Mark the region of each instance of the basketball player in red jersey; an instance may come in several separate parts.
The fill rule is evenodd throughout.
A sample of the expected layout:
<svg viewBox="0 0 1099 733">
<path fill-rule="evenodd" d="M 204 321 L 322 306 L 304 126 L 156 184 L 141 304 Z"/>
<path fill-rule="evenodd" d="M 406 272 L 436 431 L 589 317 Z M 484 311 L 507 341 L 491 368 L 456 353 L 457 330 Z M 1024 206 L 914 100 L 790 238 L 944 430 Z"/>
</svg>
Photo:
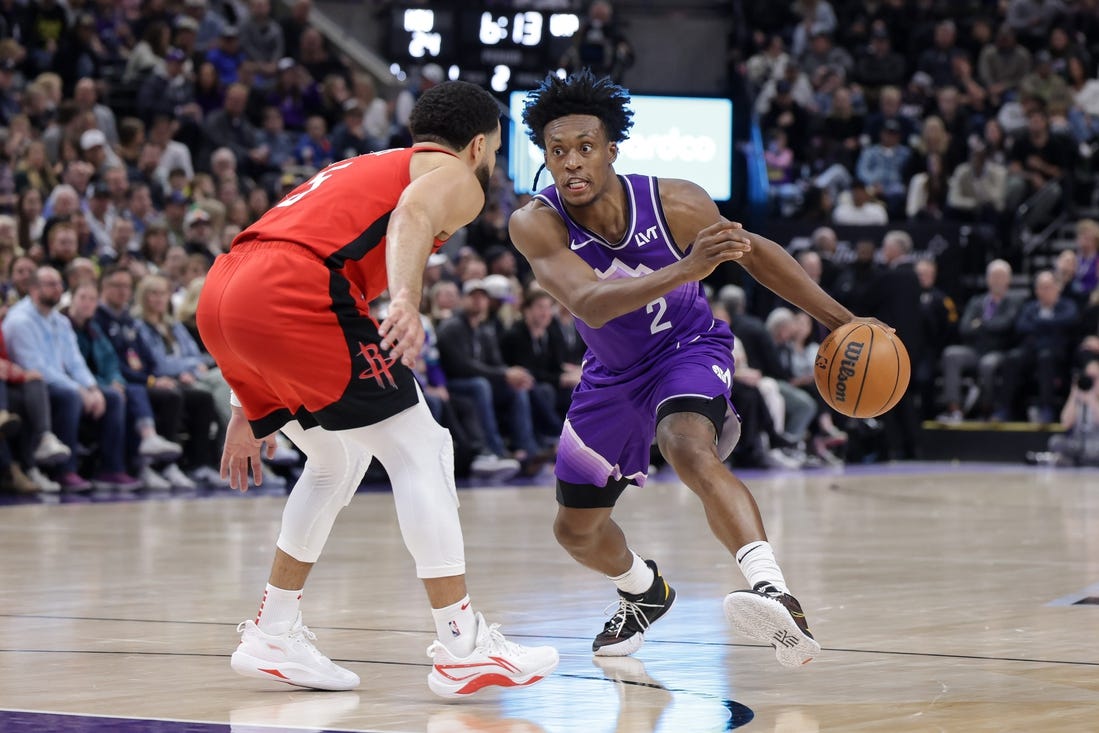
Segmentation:
<svg viewBox="0 0 1099 733">
<path fill-rule="evenodd" d="M 499 108 L 487 91 L 465 82 L 446 82 L 430 89 L 419 98 L 409 121 L 414 146 L 364 155 L 330 165 L 291 193 L 236 238 L 228 254 L 219 257 L 207 277 L 196 317 L 202 337 L 233 390 L 233 414 L 227 432 L 221 470 L 235 488 L 246 490 L 249 464 L 256 484 L 262 483 L 261 451 L 272 451 L 274 433 L 280 429 L 307 455 L 304 470 L 287 501 L 268 585 L 256 619 L 239 624 L 242 639 L 230 663 L 239 674 L 316 689 L 341 690 L 357 687 L 359 676 L 333 663 L 315 647 L 299 611 L 302 588 L 327 539 L 337 514 L 352 498 L 373 456 L 379 459 L 390 477 L 402 536 L 427 591 L 439 638 L 427 650 L 435 661 L 427 680 L 432 691 L 444 697 L 463 697 L 487 686 L 522 686 L 535 683 L 555 668 L 559 657 L 553 647 L 524 647 L 509 641 L 472 608 L 466 590 L 463 540 L 458 515 L 450 434 L 432 419 L 410 369 L 425 340 L 419 314 L 422 277 L 428 256 L 452 233 L 472 221 L 482 208 L 500 140 Z M 368 304 L 388 288 L 392 296 L 387 316 L 380 325 L 370 316 Z"/>
</svg>

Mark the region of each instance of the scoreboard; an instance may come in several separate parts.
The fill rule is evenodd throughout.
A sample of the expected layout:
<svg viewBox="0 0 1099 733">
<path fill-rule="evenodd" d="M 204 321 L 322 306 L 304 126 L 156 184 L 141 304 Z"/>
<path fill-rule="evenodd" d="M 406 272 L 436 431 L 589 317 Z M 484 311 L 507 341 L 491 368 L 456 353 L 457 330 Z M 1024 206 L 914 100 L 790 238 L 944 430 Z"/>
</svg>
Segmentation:
<svg viewBox="0 0 1099 733">
<path fill-rule="evenodd" d="M 572 9 L 570 0 L 515 2 L 465 2 L 420 4 L 396 3 L 392 4 L 388 51 L 389 58 L 404 67 L 434 62 L 445 68 L 456 67 L 458 78 L 485 85 L 501 94 L 514 89 L 528 89 L 538 85 L 546 74 L 556 69 L 580 24 L 580 16 Z"/>
</svg>

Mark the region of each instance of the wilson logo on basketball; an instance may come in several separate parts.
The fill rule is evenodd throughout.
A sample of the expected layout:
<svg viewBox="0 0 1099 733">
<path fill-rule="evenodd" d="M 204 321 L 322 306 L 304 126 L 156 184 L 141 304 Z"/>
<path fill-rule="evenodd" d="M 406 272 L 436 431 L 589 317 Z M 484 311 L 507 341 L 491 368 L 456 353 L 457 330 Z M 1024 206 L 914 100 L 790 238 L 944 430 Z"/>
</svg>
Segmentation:
<svg viewBox="0 0 1099 733">
<path fill-rule="evenodd" d="M 847 380 L 856 374 L 855 369 L 861 356 L 864 346 L 864 342 L 856 342 L 852 341 L 847 344 L 844 353 L 843 358 L 840 363 L 835 390 L 835 400 L 838 402 L 846 402 Z"/>
</svg>

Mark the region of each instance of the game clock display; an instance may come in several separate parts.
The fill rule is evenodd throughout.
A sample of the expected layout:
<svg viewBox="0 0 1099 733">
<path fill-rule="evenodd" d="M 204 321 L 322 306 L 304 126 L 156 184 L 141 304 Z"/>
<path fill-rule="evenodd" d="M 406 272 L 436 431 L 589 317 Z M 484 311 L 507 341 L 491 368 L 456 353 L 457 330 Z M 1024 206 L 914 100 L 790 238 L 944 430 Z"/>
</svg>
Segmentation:
<svg viewBox="0 0 1099 733">
<path fill-rule="evenodd" d="M 446 67 L 457 66 L 460 78 L 489 86 L 498 92 L 533 87 L 550 71 L 556 68 L 579 25 L 579 16 L 569 8 L 572 3 L 562 2 L 560 10 L 524 9 L 524 4 L 516 3 L 457 4 L 434 3 L 430 6 L 397 5 L 391 8 L 391 29 L 388 53 L 392 60 L 405 67 L 434 63 Z M 540 8 L 554 3 L 539 2 Z"/>
</svg>

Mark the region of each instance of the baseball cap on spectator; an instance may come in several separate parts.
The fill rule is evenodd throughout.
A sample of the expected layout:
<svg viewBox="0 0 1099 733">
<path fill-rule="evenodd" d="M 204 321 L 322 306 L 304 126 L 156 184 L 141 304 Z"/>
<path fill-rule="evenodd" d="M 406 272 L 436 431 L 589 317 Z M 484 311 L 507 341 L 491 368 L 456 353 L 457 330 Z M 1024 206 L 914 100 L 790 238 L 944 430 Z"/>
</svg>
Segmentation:
<svg viewBox="0 0 1099 733">
<path fill-rule="evenodd" d="M 182 192 L 174 189 L 165 199 L 165 204 L 186 204 L 188 199 L 186 195 Z"/>
<path fill-rule="evenodd" d="M 282 57 L 277 63 L 277 70 L 281 72 L 292 69 L 296 66 L 296 60 L 290 57 Z"/>
<path fill-rule="evenodd" d="M 106 145 L 107 141 L 105 134 L 100 130 L 96 128 L 92 128 L 83 132 L 80 137 L 80 146 L 82 150 L 86 151 L 94 147 Z"/>
<path fill-rule="evenodd" d="M 987 149 L 987 145 L 983 139 L 977 134 L 971 134 L 968 139 L 968 149 L 972 152 L 976 153 L 979 152 L 983 152 Z"/>
<path fill-rule="evenodd" d="M 1034 55 L 1034 59 L 1036 64 L 1046 64 L 1052 62 L 1052 56 L 1048 50 L 1044 49 L 1040 50 Z"/>
<path fill-rule="evenodd" d="M 886 29 L 881 27 L 875 27 L 871 33 L 871 39 L 889 39 L 890 35 Z"/>
<path fill-rule="evenodd" d="M 506 276 L 497 274 L 485 276 L 482 282 L 486 291 L 489 295 L 493 299 L 508 303 L 514 303 L 516 300 L 511 286 L 511 282 Z"/>
<path fill-rule="evenodd" d="M 464 282 L 462 288 L 463 294 L 468 295 L 476 291 L 480 291 L 491 297 L 491 295 L 483 280 L 479 279 L 472 279 Z"/>
<path fill-rule="evenodd" d="M 911 77 L 911 82 L 917 86 L 925 88 L 930 88 L 934 86 L 933 78 L 926 72 L 922 71 L 918 71 Z"/>
<path fill-rule="evenodd" d="M 178 30 L 188 30 L 196 32 L 199 30 L 199 24 L 193 17 L 183 15 L 179 17 L 175 22 L 175 28 Z"/>
<path fill-rule="evenodd" d="M 184 216 L 184 228 L 188 229 L 196 224 L 203 223 L 210 223 L 211 218 L 208 212 L 201 208 L 193 208 Z"/>
<path fill-rule="evenodd" d="M 92 196 L 95 198 L 111 198 L 111 192 L 108 184 L 104 181 L 97 181 L 92 188 Z"/>
<path fill-rule="evenodd" d="M 186 58 L 185 52 L 177 48 L 171 48 L 165 55 L 165 60 L 173 62 L 183 62 Z"/>
<path fill-rule="evenodd" d="M 427 266 L 430 267 L 442 266 L 448 263 L 449 259 L 444 253 L 435 253 L 430 255 L 427 261 Z"/>
<path fill-rule="evenodd" d="M 357 99 L 352 97 L 344 101 L 342 105 L 342 109 L 345 115 L 346 114 L 357 112 L 361 113 L 362 109 L 361 105 Z"/>
<path fill-rule="evenodd" d="M 882 132 L 886 131 L 899 134 L 902 132 L 900 123 L 894 119 L 886 119 L 882 126 Z"/>
<path fill-rule="evenodd" d="M 228 24 L 222 28 L 220 35 L 223 37 L 232 37 L 234 38 L 239 36 L 238 28 L 234 25 Z"/>
<path fill-rule="evenodd" d="M 425 79 L 436 84 L 443 82 L 445 77 L 442 67 L 437 64 L 431 63 L 424 65 L 421 71 L 421 76 Z"/>
</svg>

